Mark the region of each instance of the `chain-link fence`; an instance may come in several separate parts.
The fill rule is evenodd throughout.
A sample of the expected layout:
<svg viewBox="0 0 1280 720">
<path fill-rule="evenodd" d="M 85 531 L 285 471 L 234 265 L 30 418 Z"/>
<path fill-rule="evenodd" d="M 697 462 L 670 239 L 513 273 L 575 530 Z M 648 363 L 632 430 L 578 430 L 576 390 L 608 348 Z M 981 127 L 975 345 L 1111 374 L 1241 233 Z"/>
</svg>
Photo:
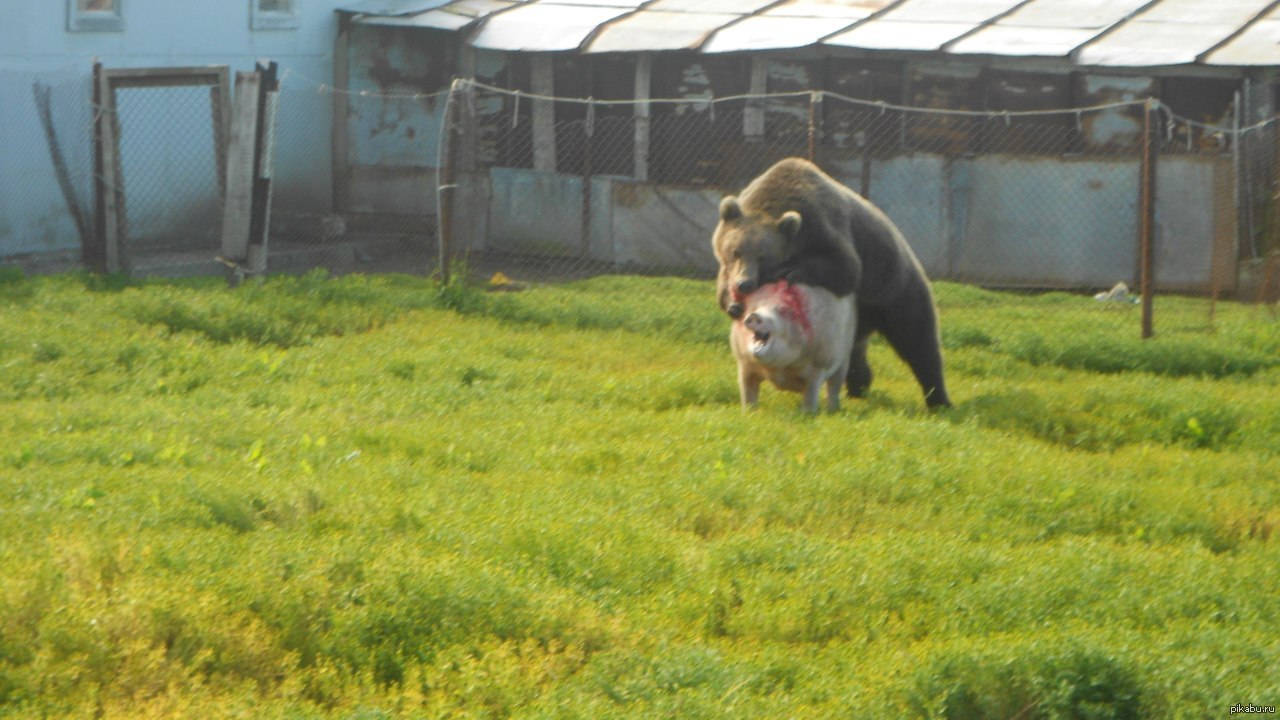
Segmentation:
<svg viewBox="0 0 1280 720">
<path fill-rule="evenodd" d="M 92 232 L 93 196 L 93 162 L 91 138 L 93 125 L 92 86 L 88 73 L 66 70 L 50 72 L 0 71 L 0 130 L 0 262 L 20 263 L 38 270 L 57 270 L 78 266 L 82 256 L 82 237 Z"/>
<path fill-rule="evenodd" d="M 1280 285 L 1272 258 L 1280 247 L 1277 124 L 1217 128 L 1181 118 L 1164 106 L 1139 101 L 1067 110 L 1024 112 L 968 112 L 894 106 L 821 91 L 714 98 L 708 96 L 611 101 L 541 96 L 460 80 L 451 89 L 337 90 L 283 69 L 278 105 L 269 270 L 440 272 L 440 258 L 461 258 L 482 278 L 496 269 L 523 280 L 572 279 L 603 273 L 675 273 L 709 278 L 716 268 L 709 241 L 719 202 L 782 157 L 804 156 L 884 209 L 903 230 L 932 279 L 1011 289 L 1105 292 L 1124 282 L 1136 294 L 1142 277 L 1144 218 L 1149 218 L 1154 287 L 1157 291 L 1258 300 Z M 217 112 L 205 87 L 131 87 L 120 92 L 116 109 L 126 241 L 135 272 L 215 272 L 221 197 Z M 6 227 L 0 251 L 8 261 L 39 256 L 86 257 L 93 247 L 94 103 L 91 81 L 0 74 L 8 98 L 14 83 L 31 85 L 30 104 L 1 108 L 7 156 L 19 158 L 4 174 Z M 199 254 L 198 262 L 166 269 L 165 252 Z M 1149 151 L 1155 182 L 1144 185 L 1144 151 Z"/>
</svg>

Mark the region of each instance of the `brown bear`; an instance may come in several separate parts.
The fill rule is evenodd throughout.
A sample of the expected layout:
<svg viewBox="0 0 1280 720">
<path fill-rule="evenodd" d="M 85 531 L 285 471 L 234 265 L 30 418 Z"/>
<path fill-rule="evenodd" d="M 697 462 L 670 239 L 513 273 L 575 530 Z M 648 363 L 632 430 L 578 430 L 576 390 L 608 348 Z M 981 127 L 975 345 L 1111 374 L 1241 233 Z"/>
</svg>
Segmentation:
<svg viewBox="0 0 1280 720">
<path fill-rule="evenodd" d="M 744 312 L 743 300 L 761 285 L 779 280 L 824 288 L 838 297 L 854 295 L 857 307 L 856 334 L 845 384 L 850 397 L 863 397 L 871 385 L 872 373 L 866 358 L 868 337 L 877 330 L 911 368 L 930 408 L 951 405 L 945 386 L 936 306 L 926 274 L 899 229 L 881 210 L 804 159 L 790 158 L 778 162 L 755 179 L 737 196 L 726 196 L 720 204 L 720 220 L 711 239 L 719 267 L 717 290 L 720 307 L 737 320 Z"/>
</svg>

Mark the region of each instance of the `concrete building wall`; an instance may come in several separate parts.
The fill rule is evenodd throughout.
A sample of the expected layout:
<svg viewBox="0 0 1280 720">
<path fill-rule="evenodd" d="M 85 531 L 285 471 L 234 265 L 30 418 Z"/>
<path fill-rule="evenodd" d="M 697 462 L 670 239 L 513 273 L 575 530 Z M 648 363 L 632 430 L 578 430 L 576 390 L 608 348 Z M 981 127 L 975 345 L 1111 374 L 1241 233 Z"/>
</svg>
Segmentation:
<svg viewBox="0 0 1280 720">
<path fill-rule="evenodd" d="M 213 3 L 176 3 L 165 0 L 123 0 L 123 29 L 89 32 L 68 30 L 68 3 L 63 0 L 8 0 L 0 27 L 0 224 L 0 259 L 27 254 L 64 253 L 77 257 L 81 241 L 54 174 L 49 149 L 34 100 L 33 85 L 49 87 L 55 128 L 79 206 L 91 213 L 92 153 L 91 71 L 95 58 L 110 68 L 210 65 L 229 65 L 233 71 L 251 70 L 256 59 L 278 61 L 284 78 L 278 121 L 281 133 L 277 147 L 276 208 L 287 214 L 292 207 L 325 208 L 329 203 L 331 96 L 316 92 L 318 86 L 331 83 L 336 0 L 297 1 L 296 27 L 255 31 L 251 26 L 251 0 Z M 122 145 L 130 228 L 137 228 L 154 243 L 207 241 L 212 216 L 207 194 L 217 188 L 211 174 L 211 128 L 205 91 L 132 90 L 121 93 Z"/>
</svg>

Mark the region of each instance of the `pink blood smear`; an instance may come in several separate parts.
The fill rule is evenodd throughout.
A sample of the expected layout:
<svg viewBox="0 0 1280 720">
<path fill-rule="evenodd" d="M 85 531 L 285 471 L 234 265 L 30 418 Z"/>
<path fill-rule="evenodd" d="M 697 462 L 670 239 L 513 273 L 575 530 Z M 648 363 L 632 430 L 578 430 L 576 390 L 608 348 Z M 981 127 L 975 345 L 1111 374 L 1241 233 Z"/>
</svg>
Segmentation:
<svg viewBox="0 0 1280 720">
<path fill-rule="evenodd" d="M 783 315 L 800 326 L 807 337 L 812 337 L 812 329 L 808 313 L 807 298 L 798 286 L 790 284 L 783 280 L 761 287 L 751 295 L 766 294 L 772 296 L 771 300 L 778 306 Z"/>
</svg>

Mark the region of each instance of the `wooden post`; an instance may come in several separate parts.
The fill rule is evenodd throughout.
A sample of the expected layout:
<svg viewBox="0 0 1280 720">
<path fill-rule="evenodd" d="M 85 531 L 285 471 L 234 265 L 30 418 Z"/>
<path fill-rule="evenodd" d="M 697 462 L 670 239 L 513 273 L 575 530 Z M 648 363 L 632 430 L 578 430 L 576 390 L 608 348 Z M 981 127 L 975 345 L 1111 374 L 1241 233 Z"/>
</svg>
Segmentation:
<svg viewBox="0 0 1280 720">
<path fill-rule="evenodd" d="M 1144 107 L 1140 196 L 1139 240 L 1140 248 L 1140 288 L 1142 311 L 1142 325 L 1141 336 L 1144 340 L 1153 336 L 1154 235 L 1155 231 L 1156 135 L 1152 127 L 1156 101 L 1149 98 Z"/>
<path fill-rule="evenodd" d="M 441 135 L 442 145 L 439 149 L 439 178 L 437 190 L 438 262 L 442 284 L 448 284 L 451 279 L 451 260 L 453 240 L 453 207 L 457 189 L 456 180 L 456 143 L 453 137 L 457 130 L 455 120 L 460 85 L 465 81 L 455 78 L 452 83 L 446 102 L 443 121 L 444 129 Z"/>
<path fill-rule="evenodd" d="M 818 164 L 818 154 L 821 138 L 822 92 L 818 90 L 811 90 L 808 108 L 808 142 L 807 157 L 810 162 Z"/>
<path fill-rule="evenodd" d="M 260 273 L 266 272 L 271 202 L 272 196 L 271 185 L 274 166 L 275 144 L 275 119 L 279 97 L 278 64 L 273 61 L 266 65 L 258 64 L 256 74 L 260 77 L 254 138 L 254 164 L 248 244 L 246 263 L 249 272 Z"/>
<path fill-rule="evenodd" d="M 642 54 L 637 59 L 634 87 L 634 96 L 637 101 L 634 110 L 634 166 L 633 175 L 635 180 L 644 182 L 649 180 L 649 160 L 651 125 L 651 112 L 649 100 L 651 96 L 652 54 Z"/>
<path fill-rule="evenodd" d="M 102 169 L 97 177 L 102 186 L 103 237 L 104 268 L 107 273 L 116 273 L 126 270 L 127 263 L 121 251 L 123 208 L 123 175 L 120 165 L 119 126 L 116 112 L 115 91 L 111 83 L 109 72 L 103 71 L 99 73 L 99 86 L 98 125 L 101 142 Z"/>
<path fill-rule="evenodd" d="M 765 132 L 766 116 L 765 100 L 761 97 L 767 93 L 767 81 L 768 59 L 761 55 L 753 55 L 750 61 L 750 77 L 748 93 L 753 97 L 748 98 L 743 113 L 743 130 L 744 138 L 748 141 L 759 141 L 763 139 Z"/>
<path fill-rule="evenodd" d="M 590 98 L 588 98 L 587 115 L 583 126 L 584 130 L 584 147 L 582 172 L 583 192 L 582 211 L 580 225 L 581 239 L 580 256 L 587 259 L 590 255 L 590 246 L 592 202 L 592 179 L 594 172 L 593 163 L 595 110 Z M 592 70 L 588 69 L 589 87 Z"/>
<path fill-rule="evenodd" d="M 257 72 L 236 72 L 233 115 L 228 146 L 227 179 L 224 206 L 221 247 L 223 260 L 240 273 L 243 269 L 235 267 L 247 262 L 251 230 L 253 198 L 256 172 L 256 128 L 258 123 L 261 78 Z M 229 279 L 234 285 L 240 278 L 233 277 Z"/>
<path fill-rule="evenodd" d="M 557 171 L 556 156 L 555 110 L 553 101 L 549 99 L 535 98 L 532 103 L 533 129 L 533 166 L 536 171 L 553 173 Z M 554 96 L 554 84 L 552 58 L 549 54 L 539 53 L 530 57 L 532 93 L 548 98 Z"/>
<path fill-rule="evenodd" d="M 108 272 L 105 247 L 106 237 L 106 201 L 107 186 L 104 173 L 104 148 L 103 125 L 105 115 L 102 109 L 103 67 L 101 62 L 95 61 L 92 72 L 93 83 L 92 94 L 92 108 L 94 113 L 93 134 L 93 189 L 94 205 L 93 228 L 93 243 L 85 252 L 84 261 L 91 270 L 99 272 Z"/>
<path fill-rule="evenodd" d="M 229 140 L 231 108 L 230 68 L 223 67 L 219 73 L 217 82 L 210 86 L 210 100 L 211 122 L 213 130 L 216 182 L 217 192 L 220 205 L 225 202 L 227 147 Z"/>
</svg>

